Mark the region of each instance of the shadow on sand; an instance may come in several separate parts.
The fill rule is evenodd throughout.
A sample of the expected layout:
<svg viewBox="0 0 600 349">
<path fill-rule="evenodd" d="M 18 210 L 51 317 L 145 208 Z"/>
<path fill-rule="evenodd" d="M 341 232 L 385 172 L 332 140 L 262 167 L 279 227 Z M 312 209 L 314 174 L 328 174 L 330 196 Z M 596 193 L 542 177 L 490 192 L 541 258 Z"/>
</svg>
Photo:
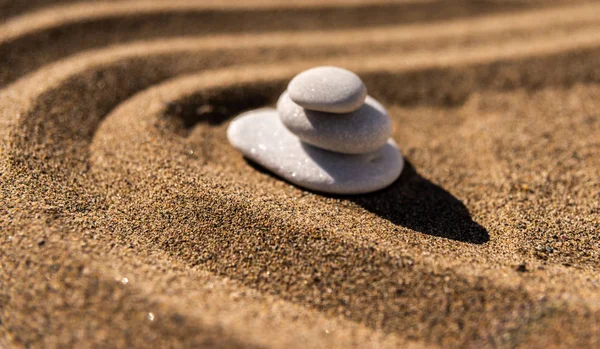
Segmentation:
<svg viewBox="0 0 600 349">
<path fill-rule="evenodd" d="M 349 200 L 378 216 L 387 220 L 396 225 L 426 234 L 438 237 L 475 244 L 482 244 L 489 241 L 489 234 L 485 228 L 473 221 L 469 212 L 463 203 L 441 187 L 420 176 L 410 162 L 406 161 L 402 174 L 392 185 L 384 189 L 373 193 L 354 196 L 324 195 L 329 197 Z M 246 162 L 257 171 L 279 178 L 269 171 L 245 158 Z"/>
<path fill-rule="evenodd" d="M 472 220 L 469 212 L 463 203 L 441 187 L 431 182 L 418 174 L 413 165 L 406 161 L 404 169 L 399 179 L 390 186 L 380 191 L 369 194 L 346 198 L 375 214 L 399 226 L 405 227 L 429 235 L 475 244 L 482 244 L 489 241 L 489 235 L 486 229 Z"/>
</svg>

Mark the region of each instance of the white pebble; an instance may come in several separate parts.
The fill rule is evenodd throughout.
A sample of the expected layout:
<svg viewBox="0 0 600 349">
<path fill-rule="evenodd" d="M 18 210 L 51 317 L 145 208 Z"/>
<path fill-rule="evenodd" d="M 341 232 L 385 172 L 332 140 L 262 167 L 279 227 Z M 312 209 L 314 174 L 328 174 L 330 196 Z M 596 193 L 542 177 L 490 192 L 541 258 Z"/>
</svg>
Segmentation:
<svg viewBox="0 0 600 349">
<path fill-rule="evenodd" d="M 379 149 L 373 152 L 355 155 L 334 153 L 311 146 L 302 142 L 283 125 L 275 109 L 267 108 L 252 111 L 242 114 L 233 120 L 228 127 L 227 136 L 231 144 L 248 158 L 288 181 L 301 187 L 320 192 L 335 194 L 358 194 L 376 191 L 387 187 L 399 177 L 404 165 L 404 160 L 396 143 L 391 138 Z"/>
<path fill-rule="evenodd" d="M 325 66 L 313 68 L 300 73 L 291 80 L 288 86 L 290 97 L 295 103 L 306 109 L 334 113 L 347 113 L 355 110 L 361 107 L 366 97 L 367 93 L 366 87 L 360 78 L 352 72 L 342 68 Z"/>
<path fill-rule="evenodd" d="M 288 93 L 284 93 L 280 98 L 277 105 L 277 109 L 283 123 L 288 129 L 303 141 L 317 147 L 336 152 L 351 154 L 359 154 L 374 151 L 383 146 L 392 134 L 392 123 L 384 107 L 369 95 L 366 100 L 365 104 L 355 111 L 344 114 L 333 114 L 309 110 L 303 108 L 291 100 Z"/>
</svg>

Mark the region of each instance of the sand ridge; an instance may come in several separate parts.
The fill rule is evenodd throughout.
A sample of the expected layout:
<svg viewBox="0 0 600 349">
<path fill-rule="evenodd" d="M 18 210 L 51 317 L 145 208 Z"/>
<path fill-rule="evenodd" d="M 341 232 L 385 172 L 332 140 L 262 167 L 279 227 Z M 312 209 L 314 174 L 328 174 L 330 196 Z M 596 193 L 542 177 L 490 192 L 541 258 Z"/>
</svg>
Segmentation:
<svg viewBox="0 0 600 349">
<path fill-rule="evenodd" d="M 209 4 L 166 5 L 160 2 L 88 3 L 56 6 L 74 17 L 52 16 L 52 7 L 9 20 L 0 43 L 0 54 L 16 66 L 1 71 L 0 111 L 2 187 L 0 277 L 1 343 L 6 346 L 61 346 L 85 343 L 104 346 L 237 347 L 437 347 L 596 346 L 599 340 L 598 267 L 599 184 L 597 99 L 600 68 L 595 61 L 599 48 L 597 3 L 501 2 L 443 4 L 438 2 L 295 4 L 229 5 L 212 9 L 210 21 L 200 23 Z M 342 65 L 360 73 L 373 95 L 385 102 L 396 125 L 394 137 L 406 153 L 410 166 L 390 189 L 360 197 L 329 197 L 302 191 L 249 164 L 225 142 L 226 122 L 238 112 L 273 103 L 292 75 L 318 63 Z M 247 27 L 276 12 L 282 19 L 243 33 Z M 138 9 L 163 16 L 164 32 L 151 26 L 157 18 Z M 26 60 L 22 54 L 37 45 L 40 52 Z M 244 25 L 231 21 L 232 14 L 245 14 Z M 443 17 L 431 15 L 438 6 L 447 6 Z M 377 24 L 360 13 L 381 19 Z M 97 38 L 84 44 L 82 35 Z M 39 17 L 35 25 L 22 24 Z"/>
</svg>

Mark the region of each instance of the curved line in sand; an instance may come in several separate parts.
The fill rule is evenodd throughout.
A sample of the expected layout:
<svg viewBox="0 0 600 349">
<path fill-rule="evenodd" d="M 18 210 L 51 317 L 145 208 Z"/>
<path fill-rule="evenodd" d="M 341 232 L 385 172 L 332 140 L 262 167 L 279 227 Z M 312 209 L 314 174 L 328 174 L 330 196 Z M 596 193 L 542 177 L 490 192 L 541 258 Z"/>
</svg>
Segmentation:
<svg viewBox="0 0 600 349">
<path fill-rule="evenodd" d="M 22 35 L 72 23 L 116 17 L 123 17 L 131 15 L 157 14 L 196 11 L 219 11 L 242 10 L 247 11 L 297 9 L 322 9 L 326 8 L 337 9 L 359 8 L 367 6 L 387 5 L 400 6 L 409 4 L 430 3 L 436 0 L 406 0 L 402 1 L 376 0 L 338 0 L 328 1 L 326 5 L 322 1 L 310 0 L 281 1 L 277 0 L 246 0 L 224 1 L 216 0 L 196 2 L 198 1 L 177 0 L 166 2 L 161 2 L 142 0 L 134 0 L 109 3 L 79 3 L 59 6 L 55 6 L 49 9 L 43 9 L 31 14 L 25 14 L 12 19 L 0 26 L 0 42 Z"/>
<path fill-rule="evenodd" d="M 427 67 L 446 66 L 458 64 L 468 65 L 506 59 L 541 56 L 550 54 L 595 47 L 600 44 L 600 32 L 593 27 L 564 33 L 547 40 L 531 40 L 514 39 L 462 51 L 449 49 L 438 52 L 412 52 L 408 54 L 397 53 L 389 54 L 347 56 L 342 59 L 330 59 L 328 63 L 321 60 L 305 61 L 304 66 L 321 62 L 325 64 L 339 62 L 340 65 L 353 69 L 359 68 L 363 71 L 421 69 Z M 121 60 L 147 56 L 154 56 L 178 52 L 226 49 L 232 49 L 232 42 L 215 39 L 177 39 L 169 41 L 167 46 L 163 40 L 119 46 L 88 52 L 43 68 L 37 72 L 7 87 L 0 98 L 17 98 L 22 102 L 29 100 L 82 71 Z M 313 45 L 309 37 L 299 38 L 293 43 L 285 42 L 285 36 L 275 36 L 257 37 L 256 45 L 250 38 L 234 39 L 233 44 L 245 48 L 267 48 L 272 47 Z M 347 46 L 347 41 L 337 41 L 337 35 L 316 39 L 318 45 Z M 19 105 L 0 100 L 0 104 Z M 370 42 L 366 40 L 360 43 Z"/>
<path fill-rule="evenodd" d="M 186 51 L 190 49 L 203 50 L 232 49 L 237 47 L 246 48 L 267 48 L 305 46 L 348 46 L 348 40 L 340 40 L 339 33 L 322 34 L 314 31 L 314 33 L 291 35 L 292 41 L 290 43 L 288 34 L 272 34 L 249 36 L 224 36 L 215 38 L 191 39 L 178 39 L 170 40 L 167 47 L 164 40 L 135 43 L 87 52 L 61 62 L 44 67 L 38 72 L 7 87 L 6 90 L 19 90 L 22 98 L 28 99 L 29 92 L 42 93 L 44 89 L 39 88 L 40 84 L 50 89 L 54 81 L 58 82 L 86 67 L 97 66 L 111 62 L 139 56 L 164 54 L 176 51 Z M 596 28 L 594 26 L 562 33 L 544 41 L 545 35 L 534 41 L 519 39 L 514 39 L 464 51 L 454 50 L 445 50 L 441 53 L 419 52 L 407 54 L 397 53 L 389 55 L 360 55 L 342 58 L 342 65 L 349 67 L 357 60 L 363 61 L 359 64 L 363 69 L 377 70 L 382 69 L 405 69 L 439 65 L 470 64 L 492 60 L 551 54 L 581 48 L 592 47 L 598 44 L 600 35 Z M 397 36 L 386 37 L 383 41 L 388 44 L 396 41 L 411 40 L 412 30 Z M 368 37 L 360 37 L 355 39 L 358 46 L 378 41 Z M 402 60 L 401 67 L 394 58 Z M 15 94 L 6 92 L 2 97 Z"/>
<path fill-rule="evenodd" d="M 586 4 L 569 7 L 534 10 L 520 14 L 500 14 L 485 16 L 481 18 L 445 21 L 428 25 L 414 24 L 384 26 L 361 29 L 297 32 L 278 32 L 267 34 L 245 34 L 229 35 L 221 32 L 213 33 L 196 32 L 194 23 L 180 27 L 168 27 L 150 32 L 136 27 L 146 28 L 139 16 L 155 14 L 165 15 L 176 13 L 177 5 L 165 4 L 158 6 L 142 1 L 139 12 L 135 6 L 130 8 L 121 3 L 111 4 L 117 7 L 95 11 L 95 4 L 88 4 L 82 7 L 90 8 L 86 15 L 76 16 L 53 11 L 46 15 L 49 22 L 44 25 L 28 18 L 16 19 L 0 27 L 0 59 L 9 62 L 13 68 L 0 74 L 0 87 L 43 64 L 47 64 L 71 54 L 105 45 L 117 44 L 141 38 L 184 36 L 207 34 L 206 41 L 215 43 L 223 41 L 230 42 L 230 46 L 264 45 L 271 47 L 288 43 L 307 44 L 311 42 L 317 45 L 329 42 L 356 46 L 362 43 L 370 43 L 374 50 L 378 46 L 401 44 L 397 49 L 413 50 L 429 46 L 436 47 L 470 42 L 500 40 L 510 34 L 521 35 L 530 35 L 536 31 L 570 30 L 592 25 L 600 19 L 600 4 Z M 119 36 L 112 31 L 116 30 L 102 22 L 112 17 L 118 25 L 133 28 L 125 31 L 118 30 Z M 52 46 L 46 47 L 40 44 L 49 35 L 57 35 L 63 38 Z M 32 50 L 43 51 L 48 53 L 35 55 L 25 60 L 15 54 L 25 55 Z M 77 23 L 86 23 L 92 27 L 72 28 L 71 32 L 65 31 L 68 26 Z M 146 21 L 159 21 L 152 25 L 160 26 L 160 18 L 148 17 Z M 202 5 L 185 3 L 181 5 L 183 9 Z M 277 30 L 289 28 L 289 23 Z M 80 37 L 80 32 L 86 32 L 86 37 Z M 30 23 L 39 23 L 39 29 Z M 200 19 L 196 23 L 203 23 L 206 19 Z M 99 23 L 97 27 L 93 27 L 93 21 Z M 54 34 L 53 29 L 62 29 Z M 89 35 L 93 36 L 93 40 L 89 40 Z"/>
<path fill-rule="evenodd" d="M 212 3 L 200 3 L 185 1 L 162 3 L 151 1 L 129 1 L 109 4 L 100 4 L 86 3 L 62 7 L 57 7 L 37 13 L 25 15 L 12 19 L 0 26 L 0 43 L 12 40 L 17 37 L 73 23 L 117 17 L 127 20 L 128 15 L 138 15 L 159 13 L 164 14 L 182 12 L 187 12 L 191 10 L 205 10 L 222 11 L 232 9 L 254 10 L 261 9 L 275 9 L 320 8 L 325 7 L 321 1 L 317 2 L 311 1 L 299 6 L 293 2 L 269 1 L 259 8 L 252 2 L 243 1 L 239 3 L 224 2 Z M 600 18 L 599 10 L 600 5 L 591 3 L 545 9 L 531 10 L 523 13 L 486 15 L 478 18 L 455 20 L 448 20 L 432 25 L 418 24 L 406 25 L 415 29 L 416 34 L 423 33 L 423 28 L 427 28 L 426 35 L 436 32 L 447 33 L 440 29 L 445 29 L 451 32 L 459 29 L 462 34 L 466 27 L 479 27 L 506 28 L 523 23 L 527 27 L 542 26 L 595 19 Z M 363 0 L 353 2 L 354 6 L 376 5 L 380 2 Z M 346 8 L 345 0 L 339 3 L 329 1 L 326 6 L 331 7 L 342 5 Z M 389 1 L 381 1 L 380 4 L 389 4 Z M 433 0 L 417 1 L 418 2 L 433 2 Z"/>
</svg>

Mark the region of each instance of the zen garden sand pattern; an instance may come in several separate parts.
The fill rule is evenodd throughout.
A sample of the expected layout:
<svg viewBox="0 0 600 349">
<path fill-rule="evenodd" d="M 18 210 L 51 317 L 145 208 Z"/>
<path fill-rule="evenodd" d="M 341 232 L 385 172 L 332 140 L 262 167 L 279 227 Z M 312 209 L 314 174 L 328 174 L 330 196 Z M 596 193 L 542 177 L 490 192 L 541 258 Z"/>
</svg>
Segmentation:
<svg viewBox="0 0 600 349">
<path fill-rule="evenodd" d="M 0 347 L 11 348 L 494 348 L 600 348 L 600 155 L 600 2 L 572 0 L 293 0 L 119 0 L 0 0 Z M 318 67 L 343 67 L 348 71 L 326 80 Z M 364 134 L 352 126 L 365 122 Z"/>
</svg>

